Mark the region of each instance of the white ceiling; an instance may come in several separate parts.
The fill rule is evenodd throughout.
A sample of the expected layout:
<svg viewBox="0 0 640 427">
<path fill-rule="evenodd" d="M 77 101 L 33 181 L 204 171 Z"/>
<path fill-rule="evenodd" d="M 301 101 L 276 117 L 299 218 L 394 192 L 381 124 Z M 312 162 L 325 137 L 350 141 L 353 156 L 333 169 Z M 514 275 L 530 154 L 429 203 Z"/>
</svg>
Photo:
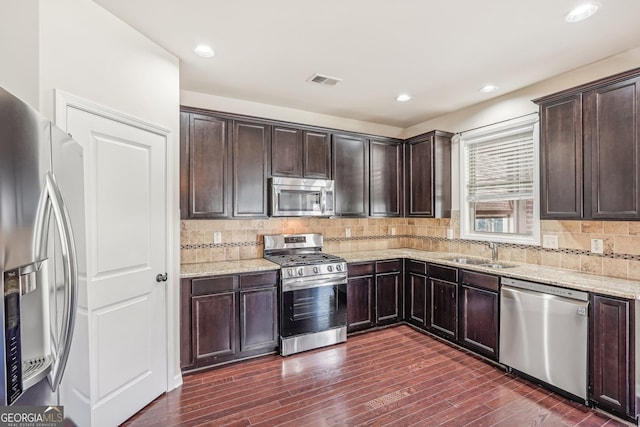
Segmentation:
<svg viewBox="0 0 640 427">
<path fill-rule="evenodd" d="M 640 45 L 640 0 L 600 0 L 602 10 L 582 23 L 565 24 L 562 17 L 582 0 L 540 0 L 530 1 L 506 0 L 327 0 L 321 1 L 283 0 L 93 0 L 180 58 L 180 84 L 182 89 L 406 128 L 412 125 L 509 92 Z M 335 88 L 313 85 L 305 81 L 315 72 L 344 79 Z M 217 53 L 213 59 L 195 57 L 192 49 L 199 43 L 209 43 Z M 490 94 L 479 93 L 479 88 L 488 83 L 500 86 L 499 90 Z M 402 92 L 410 93 L 414 99 L 405 103 L 395 102 L 395 96 Z"/>
</svg>

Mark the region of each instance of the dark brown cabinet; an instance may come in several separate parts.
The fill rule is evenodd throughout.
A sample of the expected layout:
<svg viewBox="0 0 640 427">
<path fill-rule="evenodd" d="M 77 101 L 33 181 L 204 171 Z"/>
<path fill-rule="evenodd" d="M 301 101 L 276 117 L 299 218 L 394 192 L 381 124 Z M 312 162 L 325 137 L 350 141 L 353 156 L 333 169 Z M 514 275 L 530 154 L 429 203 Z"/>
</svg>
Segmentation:
<svg viewBox="0 0 640 427">
<path fill-rule="evenodd" d="M 594 219 L 640 219 L 640 77 L 636 77 L 592 90 L 584 94 L 584 132 L 585 152 L 589 155 L 591 162 L 585 162 L 585 169 L 590 172 L 585 179 L 585 187 L 590 190 L 585 201 L 590 209 L 590 217 Z"/>
<path fill-rule="evenodd" d="M 390 140 L 380 140 L 372 139 L 370 142 L 370 177 L 369 181 L 370 189 L 370 216 L 377 217 L 400 217 L 403 213 L 403 146 L 400 141 Z"/>
<path fill-rule="evenodd" d="M 180 315 L 181 349 L 181 368 L 187 371 L 229 362 L 235 360 L 276 351 L 278 346 L 277 295 L 277 272 L 272 272 L 187 279 L 181 280 L 181 311 Z"/>
<path fill-rule="evenodd" d="M 336 216 L 357 217 L 365 217 L 369 215 L 369 142 L 366 137 L 354 135 L 333 135 L 333 174 L 335 182 L 335 210 Z"/>
<path fill-rule="evenodd" d="M 591 360 L 591 386 L 592 398 L 599 406 L 618 413 L 635 417 L 636 408 L 633 397 L 635 393 L 634 380 L 634 352 L 633 307 L 628 300 L 623 300 L 594 294 L 592 299 L 591 334 L 592 349 Z"/>
<path fill-rule="evenodd" d="M 233 128 L 232 148 L 233 154 L 233 217 L 266 217 L 268 213 L 267 184 L 270 140 L 270 126 L 265 124 L 251 122 L 233 121 Z"/>
<path fill-rule="evenodd" d="M 453 134 L 440 131 L 433 131 L 428 133 L 414 137 L 406 141 L 405 150 L 406 155 L 405 159 L 406 181 L 405 179 L 406 217 L 412 217 L 446 218 L 451 216 L 451 138 Z"/>
<path fill-rule="evenodd" d="M 375 288 L 376 292 L 376 324 L 380 326 L 395 323 L 402 319 L 403 305 L 402 260 L 396 259 L 376 262 Z"/>
<path fill-rule="evenodd" d="M 321 179 L 331 179 L 331 138 L 328 132 L 278 126 L 273 126 L 271 154 L 271 172 L 272 176 L 299 177 Z"/>
<path fill-rule="evenodd" d="M 278 301 L 276 273 L 266 273 L 244 274 L 239 276 L 240 322 L 240 352 L 246 352 L 258 350 L 274 351 L 278 346 Z"/>
<path fill-rule="evenodd" d="M 498 356 L 499 324 L 499 277 L 471 271 L 461 270 L 460 274 L 459 311 L 459 342 L 472 350 L 496 360 Z"/>
<path fill-rule="evenodd" d="M 458 305 L 458 269 L 450 267 L 432 264 L 429 264 L 429 311 L 430 315 L 428 326 L 431 331 L 448 339 L 455 341 L 458 335 L 457 331 Z"/>
<path fill-rule="evenodd" d="M 542 124 L 540 135 L 541 155 L 540 159 L 541 175 L 541 218 L 581 218 L 583 214 L 583 161 L 582 128 L 582 94 L 575 94 L 548 103 L 542 104 L 540 110 Z"/>
<path fill-rule="evenodd" d="M 227 218 L 230 214 L 230 209 L 231 153 L 228 140 L 229 124 L 228 120 L 201 114 L 181 112 L 180 157 L 181 164 L 180 175 L 180 198 L 181 218 Z"/>
<path fill-rule="evenodd" d="M 236 353 L 236 322 L 235 317 L 236 293 L 232 290 L 227 292 L 219 292 L 214 294 L 192 297 L 193 348 L 195 363 L 199 363 L 201 360 L 214 359 L 221 356 L 232 355 Z"/>
<path fill-rule="evenodd" d="M 273 129 L 271 153 L 271 174 L 275 176 L 294 177 L 302 177 L 303 155 L 302 134 L 302 130 L 293 128 L 274 126 Z"/>
<path fill-rule="evenodd" d="M 422 329 L 427 328 L 428 310 L 427 312 L 428 302 L 428 289 L 427 264 L 424 262 L 410 260 L 405 261 L 405 320 L 409 323 Z"/>
<path fill-rule="evenodd" d="M 303 153 L 303 176 L 306 178 L 331 179 L 332 175 L 331 170 L 331 134 L 318 130 L 305 130 L 303 133 L 303 142 L 304 148 Z"/>
<path fill-rule="evenodd" d="M 535 100 L 540 105 L 541 121 L 541 219 L 640 219 L 640 70 L 637 69 Z"/>
<path fill-rule="evenodd" d="M 370 328 L 375 326 L 375 291 L 374 276 L 375 264 L 370 261 L 365 263 L 352 263 L 348 265 L 347 302 L 347 324 L 348 332 L 353 332 Z"/>
</svg>

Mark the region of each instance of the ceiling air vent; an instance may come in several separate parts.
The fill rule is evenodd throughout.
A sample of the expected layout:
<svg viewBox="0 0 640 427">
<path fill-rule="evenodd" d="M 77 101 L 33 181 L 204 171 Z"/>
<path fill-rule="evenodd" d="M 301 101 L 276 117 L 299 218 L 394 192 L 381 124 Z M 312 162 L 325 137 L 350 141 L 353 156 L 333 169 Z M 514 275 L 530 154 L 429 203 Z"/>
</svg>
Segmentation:
<svg viewBox="0 0 640 427">
<path fill-rule="evenodd" d="M 338 83 L 342 81 L 342 79 L 337 78 L 319 74 L 314 74 L 308 79 L 307 80 L 308 82 L 326 86 L 334 86 L 338 84 Z"/>
</svg>

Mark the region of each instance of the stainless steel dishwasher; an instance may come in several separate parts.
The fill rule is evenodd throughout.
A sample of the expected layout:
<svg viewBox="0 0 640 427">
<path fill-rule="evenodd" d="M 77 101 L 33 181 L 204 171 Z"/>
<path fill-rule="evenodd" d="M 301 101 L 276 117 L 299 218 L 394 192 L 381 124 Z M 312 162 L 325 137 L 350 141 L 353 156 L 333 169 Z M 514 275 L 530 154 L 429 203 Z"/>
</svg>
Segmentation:
<svg viewBox="0 0 640 427">
<path fill-rule="evenodd" d="M 587 385 L 588 369 L 587 365 L 588 345 L 588 293 L 536 283 L 507 278 L 501 278 L 502 286 L 500 296 L 501 309 L 499 362 L 513 369 L 549 384 L 587 401 Z"/>
</svg>

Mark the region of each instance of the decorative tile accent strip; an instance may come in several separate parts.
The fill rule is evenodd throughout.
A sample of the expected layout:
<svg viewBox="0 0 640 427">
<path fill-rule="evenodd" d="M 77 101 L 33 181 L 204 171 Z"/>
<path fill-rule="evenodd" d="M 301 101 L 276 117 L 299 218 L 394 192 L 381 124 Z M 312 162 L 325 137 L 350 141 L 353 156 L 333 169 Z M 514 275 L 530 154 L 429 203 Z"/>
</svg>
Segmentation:
<svg viewBox="0 0 640 427">
<path fill-rule="evenodd" d="M 235 242 L 231 243 L 212 244 L 214 243 L 206 244 L 191 244 L 181 245 L 181 250 L 198 249 L 226 248 L 233 247 L 243 247 L 262 246 L 264 242 Z"/>
<path fill-rule="evenodd" d="M 595 254 L 585 250 L 561 248 L 557 249 L 552 249 L 520 244 L 497 243 L 498 248 L 504 248 L 526 250 L 532 250 L 540 252 L 563 254 L 579 255 L 602 258 L 631 260 L 640 261 L 640 255 L 627 254 L 621 253 L 613 253 Z M 450 239 L 439 237 L 412 235 L 378 235 L 376 236 L 333 237 L 323 239 L 327 242 L 341 242 L 358 241 L 399 239 L 404 238 L 417 239 L 425 241 L 458 243 L 484 245 L 488 242 L 474 240 Z M 226 248 L 235 247 L 258 247 L 263 246 L 263 242 L 259 241 L 253 241 L 251 242 L 239 242 L 216 244 L 191 244 L 181 245 L 181 250 L 200 249 Z"/>
</svg>

